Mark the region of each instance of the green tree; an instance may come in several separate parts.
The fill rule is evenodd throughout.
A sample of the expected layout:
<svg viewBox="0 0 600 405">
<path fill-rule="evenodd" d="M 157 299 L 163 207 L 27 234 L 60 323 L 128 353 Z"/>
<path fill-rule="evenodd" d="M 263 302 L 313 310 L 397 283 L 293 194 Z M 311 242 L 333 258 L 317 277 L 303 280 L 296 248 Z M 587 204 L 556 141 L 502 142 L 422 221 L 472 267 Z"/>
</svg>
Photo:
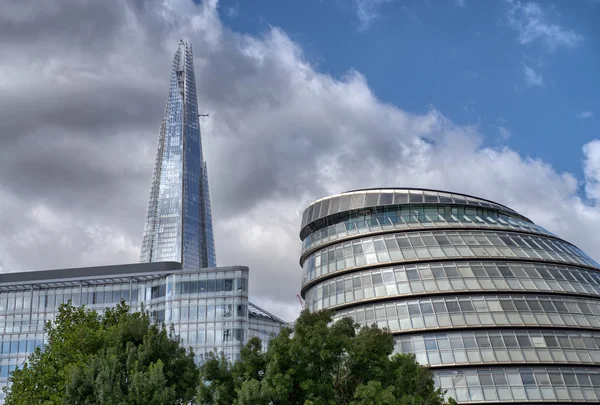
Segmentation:
<svg viewBox="0 0 600 405">
<path fill-rule="evenodd" d="M 52 404 L 80 404 L 143 405 L 186 404 L 193 400 L 198 380 L 198 370 L 194 362 L 194 353 L 182 347 L 179 339 L 172 330 L 167 331 L 165 327 L 153 324 L 146 313 L 130 313 L 128 306 L 123 301 L 114 308 L 108 308 L 103 315 L 81 307 L 73 307 L 70 302 L 60 306 L 55 322 L 48 322 L 45 327 L 48 342 L 44 349 L 37 348 L 22 368 L 14 371 L 10 377 L 10 388 L 5 388 L 7 405 Z"/>
<path fill-rule="evenodd" d="M 212 355 L 200 368 L 200 384 L 197 394 L 198 404 L 219 405 L 414 405 L 420 404 L 435 405 L 455 404 L 454 399 L 444 403 L 443 392 L 435 388 L 431 372 L 417 363 L 413 355 L 393 354 L 394 340 L 390 333 L 375 326 L 360 327 L 347 317 L 332 324 L 332 312 L 324 311 L 312 313 L 305 310 L 297 320 L 294 330 L 285 327 L 276 338 L 271 340 L 266 354 L 261 351 L 261 341 L 254 337 L 242 351 L 240 360 L 230 365 L 223 356 Z"/>
</svg>

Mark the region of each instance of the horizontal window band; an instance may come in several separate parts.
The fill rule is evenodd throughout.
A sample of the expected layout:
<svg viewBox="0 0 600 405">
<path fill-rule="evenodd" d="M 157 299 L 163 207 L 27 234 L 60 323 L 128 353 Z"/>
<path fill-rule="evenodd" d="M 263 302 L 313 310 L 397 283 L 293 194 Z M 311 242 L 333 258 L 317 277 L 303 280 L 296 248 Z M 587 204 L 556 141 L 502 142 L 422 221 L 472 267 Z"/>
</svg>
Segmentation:
<svg viewBox="0 0 600 405">
<path fill-rule="evenodd" d="M 467 258 L 447 257 L 449 258 L 420 259 L 405 261 L 399 261 L 380 263 L 369 264 L 357 267 L 349 268 L 334 272 L 328 273 L 312 280 L 302 286 L 301 291 L 302 298 L 304 298 L 307 291 L 314 286 L 322 282 L 341 275 L 345 275 L 359 272 L 365 270 L 382 268 L 385 269 L 396 266 L 405 266 L 419 264 L 429 264 L 455 262 L 459 263 L 468 262 L 493 262 L 536 263 L 541 264 L 556 265 L 575 268 L 580 268 L 597 272 L 600 272 L 600 268 L 574 263 L 569 263 L 544 259 L 497 257 L 471 257 Z"/>
<path fill-rule="evenodd" d="M 525 295 L 538 296 L 543 295 L 572 297 L 577 298 L 588 298 L 600 300 L 600 295 L 568 293 L 547 291 L 534 291 L 520 290 L 516 291 L 496 290 L 470 290 L 468 291 L 451 291 L 435 292 L 419 293 L 403 296 L 397 296 L 378 297 L 366 300 L 352 302 L 328 307 L 322 309 L 336 311 L 366 305 L 382 303 L 393 301 L 397 302 L 415 299 L 426 298 L 452 297 L 477 296 L 504 296 Z"/>
</svg>

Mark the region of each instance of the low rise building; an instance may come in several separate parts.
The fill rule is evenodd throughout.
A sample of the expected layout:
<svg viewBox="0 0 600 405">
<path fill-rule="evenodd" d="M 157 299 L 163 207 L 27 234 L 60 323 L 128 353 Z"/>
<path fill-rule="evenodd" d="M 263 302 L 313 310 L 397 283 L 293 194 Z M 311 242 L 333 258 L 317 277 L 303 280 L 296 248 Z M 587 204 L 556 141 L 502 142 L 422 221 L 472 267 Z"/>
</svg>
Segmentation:
<svg viewBox="0 0 600 405">
<path fill-rule="evenodd" d="M 266 342 L 286 323 L 248 301 L 249 269 L 243 266 L 220 267 L 201 269 L 183 269 L 180 262 L 155 262 L 148 263 L 24 272 L 0 274 L 0 386 L 7 385 L 9 373 L 22 364 L 36 347 L 45 345 L 44 324 L 55 319 L 60 304 L 70 301 L 76 306 L 82 305 L 100 312 L 124 300 L 135 310 L 145 309 L 153 320 L 173 327 L 185 346 L 193 348 L 197 362 L 201 362 L 207 351 L 222 352 L 231 359 L 238 358 L 242 347 L 251 336 L 258 336 Z"/>
</svg>

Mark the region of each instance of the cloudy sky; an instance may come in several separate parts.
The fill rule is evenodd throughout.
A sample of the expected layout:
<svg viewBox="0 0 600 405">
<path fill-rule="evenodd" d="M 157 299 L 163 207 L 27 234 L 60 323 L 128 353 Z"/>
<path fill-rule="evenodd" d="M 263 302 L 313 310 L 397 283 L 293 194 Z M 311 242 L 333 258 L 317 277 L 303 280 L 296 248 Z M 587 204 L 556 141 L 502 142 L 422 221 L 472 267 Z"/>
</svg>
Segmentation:
<svg viewBox="0 0 600 405">
<path fill-rule="evenodd" d="M 299 229 L 302 208 L 314 199 L 345 190 L 363 187 L 420 186 L 469 193 L 509 205 L 600 259 L 600 132 L 600 79 L 600 2 L 594 0 L 541 2 L 453 0 L 204 1 L 196 4 L 190 0 L 2 0 L 0 26 L 0 272 L 137 262 L 159 126 L 164 112 L 173 53 L 180 38 L 188 37 L 194 45 L 200 111 L 211 115 L 202 121 L 205 156 L 208 162 L 219 265 L 241 264 L 251 266 L 251 294 L 257 303 L 290 321 L 301 309 L 295 297 L 300 288 Z"/>
</svg>

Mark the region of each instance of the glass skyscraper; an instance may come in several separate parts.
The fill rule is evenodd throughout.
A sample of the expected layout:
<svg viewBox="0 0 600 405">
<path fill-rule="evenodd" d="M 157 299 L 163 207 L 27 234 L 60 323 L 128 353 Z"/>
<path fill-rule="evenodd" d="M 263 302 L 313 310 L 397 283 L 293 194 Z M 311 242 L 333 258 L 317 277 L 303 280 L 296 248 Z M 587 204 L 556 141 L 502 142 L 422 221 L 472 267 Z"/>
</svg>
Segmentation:
<svg viewBox="0 0 600 405">
<path fill-rule="evenodd" d="M 188 41 L 180 40 L 173 59 L 169 95 L 166 106 L 165 116 L 161 125 L 150 195 L 141 249 L 140 262 L 146 263 L 153 262 L 175 261 L 181 263 L 183 268 L 209 271 L 216 266 L 216 259 L 206 163 L 203 159 L 192 47 Z M 248 303 L 248 332 L 243 340 L 257 335 L 266 344 L 273 334 L 277 334 L 285 322 L 252 303 Z"/>
<path fill-rule="evenodd" d="M 192 47 L 189 42 L 181 40 L 173 57 L 169 94 L 166 106 L 165 116 L 161 124 L 150 195 L 143 235 L 140 262 L 176 261 L 182 263 L 184 268 L 203 268 L 216 266 L 216 260 L 206 164 L 203 159 Z"/>
<path fill-rule="evenodd" d="M 146 309 L 154 321 L 172 325 L 185 346 L 193 349 L 199 363 L 209 351 L 223 352 L 229 359 L 238 359 L 243 346 L 251 337 L 259 336 L 264 344 L 285 325 L 284 321 L 248 301 L 249 270 L 246 266 L 216 267 L 215 253 L 206 167 L 202 154 L 192 52 L 190 44 L 181 40 L 175 54 L 165 117 L 162 122 L 141 251 L 141 263 L 109 266 L 8 273 L 0 275 L 0 389 L 7 384 L 10 372 L 22 364 L 36 347 L 45 345 L 44 323 L 55 320 L 59 305 L 68 301 L 100 312 L 124 299 L 133 310 Z M 0 404 L 4 403 L 4 394 L 0 391 Z"/>
<path fill-rule="evenodd" d="M 394 335 L 396 352 L 414 353 L 418 361 L 432 369 L 436 384 L 461 403 L 600 403 L 600 265 L 574 245 L 551 233 L 509 207 L 487 200 L 462 194 L 420 189 L 374 189 L 347 192 L 317 200 L 304 211 L 300 235 L 303 244 L 300 262 L 303 268 L 302 293 L 310 310 L 333 309 L 335 319 L 346 316 L 363 325 L 375 324 L 389 329 Z"/>
</svg>

